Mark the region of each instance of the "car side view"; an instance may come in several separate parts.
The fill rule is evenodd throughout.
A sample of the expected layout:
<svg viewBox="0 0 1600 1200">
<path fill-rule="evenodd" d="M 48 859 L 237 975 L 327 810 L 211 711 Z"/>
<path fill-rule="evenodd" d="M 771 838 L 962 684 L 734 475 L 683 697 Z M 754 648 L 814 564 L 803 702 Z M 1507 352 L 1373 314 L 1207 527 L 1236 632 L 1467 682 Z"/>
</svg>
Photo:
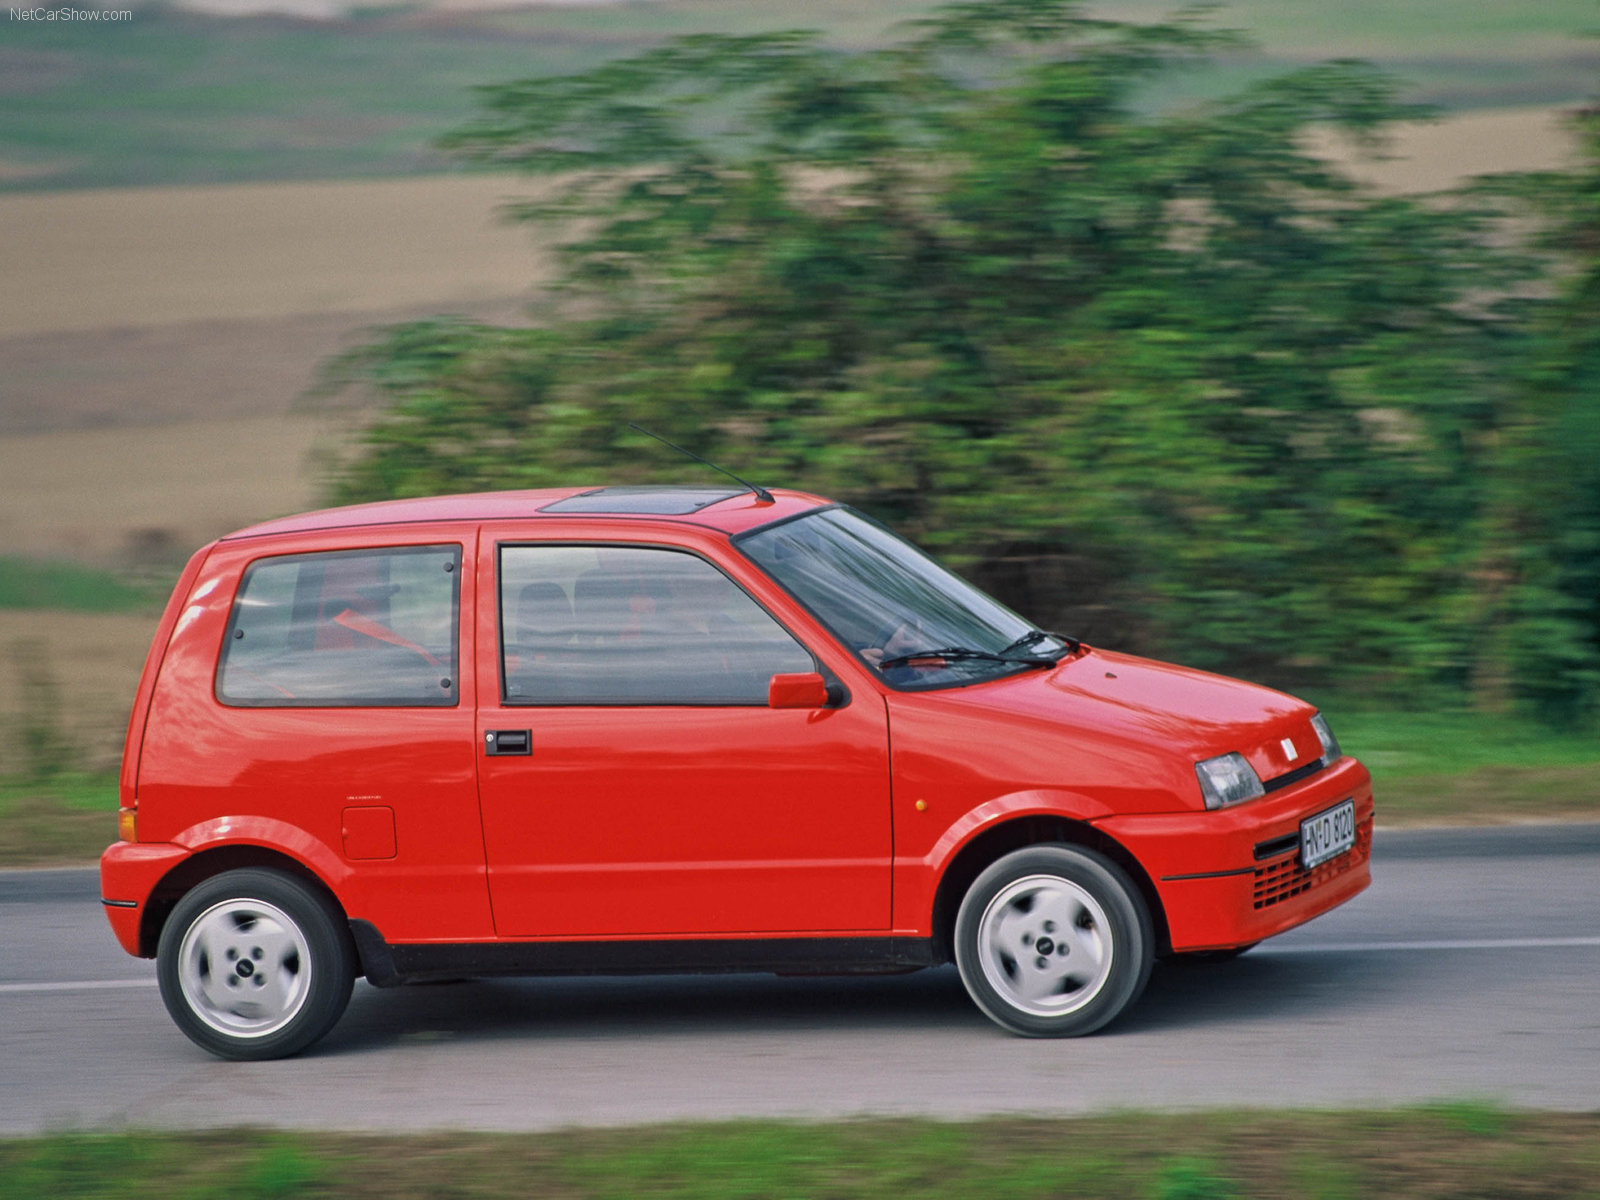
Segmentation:
<svg viewBox="0 0 1600 1200">
<path fill-rule="evenodd" d="M 224 1058 L 271 1059 L 304 1050 L 338 1022 L 359 976 L 380 987 L 463 976 L 722 971 L 898 972 L 953 962 L 978 1008 L 1022 1036 L 1073 1036 L 1099 1030 L 1138 999 L 1158 955 L 1237 952 L 1344 903 L 1368 885 L 1373 802 L 1369 776 L 1310 704 L 1257 685 L 1105 650 L 1036 628 L 861 513 L 802 492 L 649 486 L 552 489 L 384 502 L 267 521 L 204 546 L 182 572 L 156 632 L 131 713 L 120 782 L 119 839 L 101 859 L 103 906 L 124 949 L 156 961 L 162 997 L 175 1022 L 195 1043 Z"/>
</svg>

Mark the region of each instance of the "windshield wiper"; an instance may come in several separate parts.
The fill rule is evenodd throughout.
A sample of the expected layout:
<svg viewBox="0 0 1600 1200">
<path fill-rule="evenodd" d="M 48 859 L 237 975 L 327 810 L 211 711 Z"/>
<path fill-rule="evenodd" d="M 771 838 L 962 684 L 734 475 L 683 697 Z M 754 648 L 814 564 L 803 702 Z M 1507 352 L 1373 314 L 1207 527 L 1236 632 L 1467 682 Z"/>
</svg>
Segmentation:
<svg viewBox="0 0 1600 1200">
<path fill-rule="evenodd" d="M 1082 644 L 1079 639 L 1066 635 L 1038 629 L 1032 629 L 1019 637 L 997 652 L 1005 656 L 1043 639 L 1052 638 L 1062 642 L 1065 650 L 1075 653 L 1080 649 Z"/>
<path fill-rule="evenodd" d="M 1056 658 L 1028 655 L 1012 655 L 1000 652 L 987 651 L 968 647 L 943 647 L 917 651 L 881 660 L 878 664 L 880 670 L 908 664 L 912 662 L 933 659 L 960 660 L 979 660 L 1035 666 L 1054 666 Z"/>
</svg>

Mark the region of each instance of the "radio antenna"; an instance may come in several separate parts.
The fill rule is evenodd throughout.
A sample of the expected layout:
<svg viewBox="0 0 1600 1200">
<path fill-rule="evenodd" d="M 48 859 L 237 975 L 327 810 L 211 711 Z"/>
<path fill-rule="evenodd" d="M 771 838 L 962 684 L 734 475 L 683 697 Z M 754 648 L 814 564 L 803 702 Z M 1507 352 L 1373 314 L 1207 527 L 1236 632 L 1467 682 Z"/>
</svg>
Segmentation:
<svg viewBox="0 0 1600 1200">
<path fill-rule="evenodd" d="M 646 435 L 680 453 L 727 476 L 755 495 L 758 501 L 764 503 L 774 503 L 774 497 L 763 487 L 753 484 L 730 471 L 632 422 L 628 422 L 628 427 Z"/>
</svg>

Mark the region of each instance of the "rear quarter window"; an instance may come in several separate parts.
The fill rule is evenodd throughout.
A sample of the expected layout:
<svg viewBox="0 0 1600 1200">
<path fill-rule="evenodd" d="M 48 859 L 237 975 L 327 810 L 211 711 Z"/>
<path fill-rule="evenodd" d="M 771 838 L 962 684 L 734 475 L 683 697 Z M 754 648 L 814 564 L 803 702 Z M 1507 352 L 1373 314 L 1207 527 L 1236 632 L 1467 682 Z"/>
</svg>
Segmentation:
<svg viewBox="0 0 1600 1200">
<path fill-rule="evenodd" d="M 249 707 L 338 706 L 454 706 L 459 700 L 458 657 L 460 546 L 446 545 L 282 556 L 257 560 L 247 568 L 235 599 L 217 670 L 216 696 L 225 705 Z"/>
</svg>

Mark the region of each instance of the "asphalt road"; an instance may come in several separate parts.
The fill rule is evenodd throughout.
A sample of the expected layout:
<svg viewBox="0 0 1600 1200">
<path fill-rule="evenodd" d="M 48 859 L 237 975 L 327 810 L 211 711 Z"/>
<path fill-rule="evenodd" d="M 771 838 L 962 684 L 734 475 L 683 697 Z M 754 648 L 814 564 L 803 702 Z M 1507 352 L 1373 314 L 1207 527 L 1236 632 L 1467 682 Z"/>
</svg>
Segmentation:
<svg viewBox="0 0 1600 1200">
<path fill-rule="evenodd" d="M 873 1114 L 1079 1113 L 1128 1106 L 1367 1106 L 1468 1098 L 1566 1110 L 1600 1110 L 1600 824 L 1461 831 L 1378 832 L 1373 889 L 1345 907 L 1228 965 L 1159 965 L 1144 999 L 1109 1031 L 1077 1041 L 1031 1041 L 1007 1036 L 971 1007 L 951 969 L 874 980 L 734 977 L 475 982 L 379 992 L 360 982 L 346 1017 L 327 1039 L 297 1060 L 257 1064 L 222 1063 L 192 1046 L 166 1018 L 149 963 L 126 958 L 109 935 L 92 871 L 0 872 L 0 1133 L 97 1127 L 258 1125 L 361 1130 L 452 1128 L 523 1130 L 678 1119 Z"/>
</svg>

